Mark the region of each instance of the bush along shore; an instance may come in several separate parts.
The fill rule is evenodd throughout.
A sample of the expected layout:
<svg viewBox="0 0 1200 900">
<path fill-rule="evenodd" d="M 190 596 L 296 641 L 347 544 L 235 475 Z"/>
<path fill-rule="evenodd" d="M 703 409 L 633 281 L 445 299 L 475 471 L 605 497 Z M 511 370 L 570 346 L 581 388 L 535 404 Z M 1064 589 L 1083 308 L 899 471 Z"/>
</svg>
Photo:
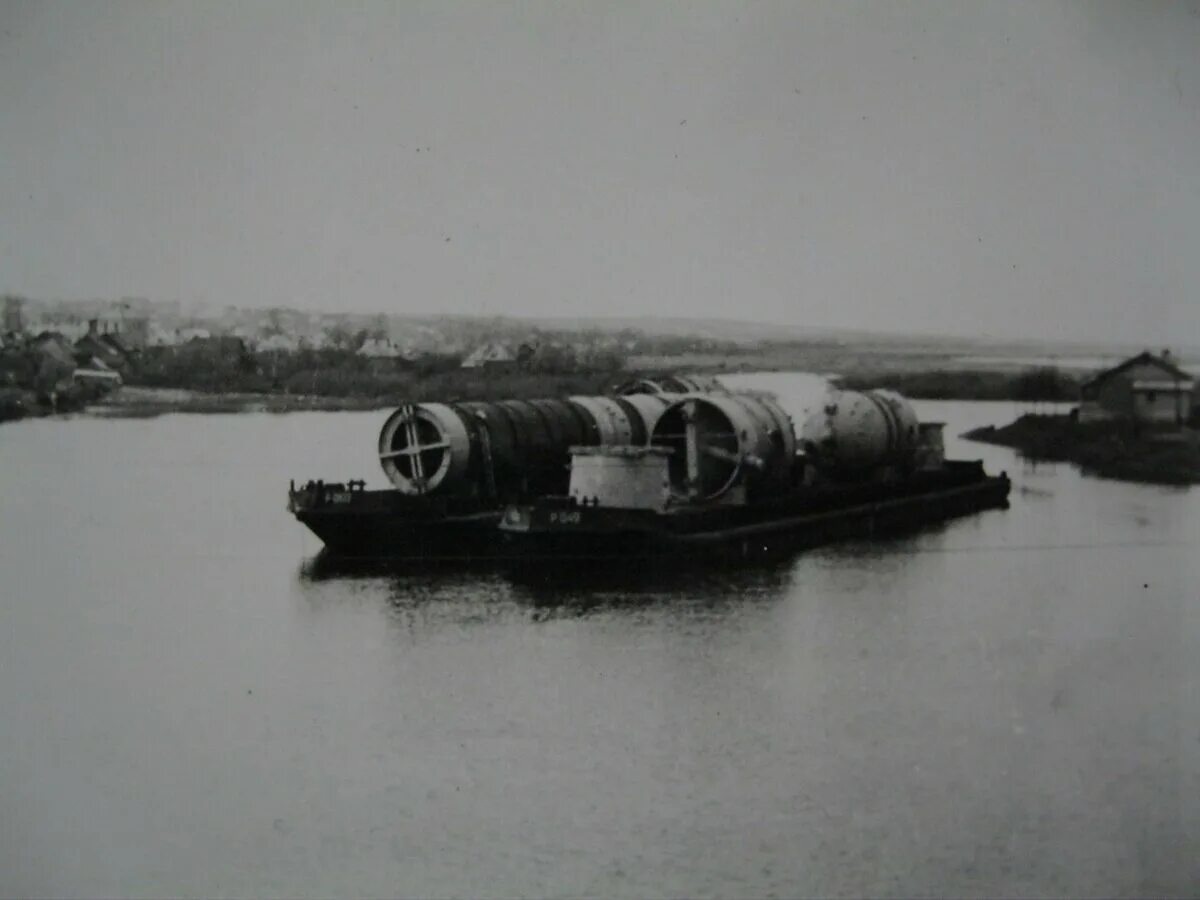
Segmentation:
<svg viewBox="0 0 1200 900">
<path fill-rule="evenodd" d="M 688 357 L 663 356 L 652 366 L 629 366 L 617 354 L 599 354 L 584 360 L 545 355 L 520 364 L 464 369 L 456 356 L 430 355 L 414 360 L 368 359 L 347 349 L 305 349 L 297 351 L 251 351 L 237 338 L 216 338 L 168 348 L 148 348 L 112 362 L 125 385 L 110 393 L 111 384 L 79 384 L 68 352 L 48 379 L 32 357 L 26 371 L 9 374 L 7 389 L 0 380 L 0 420 L 87 410 L 97 415 L 141 417 L 173 412 L 214 412 L 384 409 L 403 403 L 509 398 L 520 399 L 606 392 L 627 379 L 685 372 L 697 374 L 778 369 L 778 360 L 731 357 L 718 365 L 688 365 Z M 841 384 L 850 389 L 889 387 L 914 398 L 949 399 L 1071 400 L 1077 396 L 1077 381 L 1054 368 L 1007 372 L 946 370 L 932 366 L 922 369 L 889 369 L 886 365 L 845 367 Z M 798 371 L 821 371 L 817 360 L 799 356 L 788 366 Z"/>
<path fill-rule="evenodd" d="M 577 394 L 605 393 L 630 376 L 626 373 L 612 372 L 551 376 L 514 372 L 482 372 L 464 369 L 462 374 L 456 376 L 446 373 L 350 394 L 293 393 L 289 390 L 245 391 L 212 391 L 132 385 L 121 388 L 89 408 L 89 413 L 107 417 L 143 418 L 174 412 L 197 413 L 343 411 L 391 409 L 405 402 L 445 402 L 499 399 L 535 399 Z"/>
<path fill-rule="evenodd" d="M 1012 400 L 1026 402 L 1074 402 L 1079 398 L 1080 377 L 1052 368 L 1033 368 L 1021 371 L 1003 371 L 968 369 L 950 371 L 933 368 L 910 371 L 862 368 L 850 372 L 839 380 L 843 387 L 852 390 L 886 388 L 916 399 L 951 400 Z"/>
<path fill-rule="evenodd" d="M 628 377 L 618 360 L 601 356 L 582 365 L 549 358 L 526 366 L 462 368 L 457 358 L 432 356 L 416 360 L 369 360 L 347 350 L 305 350 L 293 352 L 249 352 L 240 341 L 220 339 L 173 348 L 151 348 L 112 362 L 120 381 L 107 379 L 101 382 L 81 380 L 68 348 L 61 350 L 50 367 L 32 347 L 24 353 L 8 351 L 4 359 L 13 364 L 0 371 L 0 421 L 82 411 L 109 416 L 150 416 L 170 412 L 216 412 L 378 409 L 392 407 L 402 402 L 487 399 L 499 397 L 532 398 L 573 393 L 600 393 Z"/>
<path fill-rule="evenodd" d="M 1070 415 L 1027 415 L 1005 426 L 987 426 L 967 432 L 963 437 L 972 440 L 1012 447 L 1029 459 L 1048 461 L 1067 461 L 1077 464 L 1085 472 L 1107 478 L 1168 485 L 1188 485 L 1200 483 L 1200 438 L 1195 431 L 1157 428 L 1119 421 L 1079 423 Z"/>
</svg>

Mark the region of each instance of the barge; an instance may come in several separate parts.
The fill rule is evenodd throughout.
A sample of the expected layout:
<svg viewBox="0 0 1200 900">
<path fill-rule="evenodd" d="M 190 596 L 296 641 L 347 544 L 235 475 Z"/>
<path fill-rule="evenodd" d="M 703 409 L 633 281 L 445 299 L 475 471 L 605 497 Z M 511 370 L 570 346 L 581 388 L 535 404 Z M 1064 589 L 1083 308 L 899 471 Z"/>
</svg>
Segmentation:
<svg viewBox="0 0 1200 900">
<path fill-rule="evenodd" d="M 770 395 L 719 389 L 664 393 L 656 383 L 641 382 L 631 394 L 550 400 L 405 405 L 390 414 L 379 435 L 379 457 L 392 489 L 367 491 L 363 482 L 291 484 L 288 509 L 339 557 L 423 561 L 503 559 L 520 563 L 551 560 L 698 560 L 769 555 L 844 539 L 909 529 L 1007 505 L 1011 485 L 1006 475 L 989 476 L 980 462 L 945 460 L 940 423 L 920 423 L 907 399 L 890 391 L 837 391 L 798 427 Z"/>
<path fill-rule="evenodd" d="M 362 480 L 343 482 L 310 481 L 289 485 L 288 510 L 323 542 L 329 553 L 350 558 L 387 558 L 403 560 L 474 559 L 500 551 L 497 528 L 506 505 L 527 499 L 563 493 L 567 488 L 571 447 L 646 443 L 659 414 L 677 397 L 724 390 L 714 379 L 691 374 L 629 380 L 606 395 L 520 401 L 419 403 L 401 405 L 385 419 L 378 438 L 379 461 L 391 488 L 367 490 Z"/>
<path fill-rule="evenodd" d="M 948 461 L 944 472 L 915 478 L 902 485 L 879 485 L 832 489 L 801 487 L 776 500 L 749 509 L 710 508 L 640 509 L 581 504 L 573 497 L 548 497 L 529 504 L 509 506 L 498 526 L 507 544 L 500 556 L 518 561 L 559 560 L 636 560 L 657 562 L 669 559 L 705 560 L 770 556 L 844 540 L 907 532 L 931 524 L 995 508 L 1007 508 L 1011 484 L 1006 475 L 988 476 L 978 461 Z"/>
<path fill-rule="evenodd" d="M 499 526 L 510 556 L 517 560 L 706 560 L 771 555 L 846 539 L 907 530 L 988 509 L 1006 507 L 1011 486 L 1006 474 L 989 476 L 980 462 L 945 460 L 939 423 L 919 423 L 909 404 L 899 395 L 882 392 L 839 392 L 805 423 L 798 440 L 787 417 L 762 397 L 685 397 L 662 414 L 647 447 L 573 447 L 570 493 L 507 507 Z"/>
</svg>

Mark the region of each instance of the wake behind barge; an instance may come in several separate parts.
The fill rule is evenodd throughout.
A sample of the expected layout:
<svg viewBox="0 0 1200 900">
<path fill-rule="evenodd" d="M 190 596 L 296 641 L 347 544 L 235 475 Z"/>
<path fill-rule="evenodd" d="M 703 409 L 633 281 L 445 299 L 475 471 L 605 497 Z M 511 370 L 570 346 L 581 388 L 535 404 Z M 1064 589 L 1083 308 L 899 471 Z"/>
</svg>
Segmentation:
<svg viewBox="0 0 1200 900">
<path fill-rule="evenodd" d="M 380 443 L 383 465 L 399 491 L 366 491 L 358 486 L 311 484 L 289 493 L 291 511 L 339 555 L 410 559 L 501 558 L 521 563 L 551 559 L 702 559 L 755 556 L 899 530 L 1006 506 L 1011 484 L 1005 475 L 989 476 L 979 462 L 944 460 L 940 423 L 920 423 L 906 399 L 888 391 L 837 392 L 797 430 L 788 416 L 769 396 L 714 390 L 624 398 L 576 398 L 527 404 L 528 421 L 520 427 L 520 403 L 403 407 L 385 423 Z M 581 428 L 588 440 L 575 442 Z"/>
</svg>

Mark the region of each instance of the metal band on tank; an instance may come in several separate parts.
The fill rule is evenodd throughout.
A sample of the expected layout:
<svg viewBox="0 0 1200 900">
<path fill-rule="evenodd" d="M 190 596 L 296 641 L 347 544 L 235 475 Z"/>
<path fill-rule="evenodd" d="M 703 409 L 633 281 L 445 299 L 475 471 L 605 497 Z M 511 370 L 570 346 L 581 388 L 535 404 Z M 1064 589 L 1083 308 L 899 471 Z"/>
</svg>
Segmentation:
<svg viewBox="0 0 1200 900">
<path fill-rule="evenodd" d="M 550 451 L 551 445 L 546 423 L 538 410 L 526 401 L 508 400 L 496 404 L 507 411 L 514 424 L 514 431 L 517 436 L 518 450 L 522 458 L 528 461 L 543 457 Z"/>
<path fill-rule="evenodd" d="M 571 442 L 554 410 L 546 407 L 553 401 L 543 400 L 529 400 L 528 403 L 540 416 L 552 447 L 569 447 Z"/>
<path fill-rule="evenodd" d="M 899 427 L 895 414 L 890 405 L 871 391 L 867 391 L 862 394 L 869 399 L 881 413 L 887 430 L 886 455 L 890 457 L 898 451 L 897 434 Z"/>
<path fill-rule="evenodd" d="M 619 445 L 629 445 L 632 441 L 632 426 L 626 411 L 615 399 L 607 397 L 595 397 L 597 402 L 607 413 L 612 423 L 616 437 L 615 443 Z"/>
<path fill-rule="evenodd" d="M 493 402 L 474 402 L 461 404 L 465 408 L 469 408 L 476 417 L 482 414 L 485 418 L 488 429 L 494 463 L 501 474 L 498 476 L 503 479 L 516 476 L 520 458 L 519 437 L 517 433 L 516 426 L 508 410 Z"/>
<path fill-rule="evenodd" d="M 915 411 L 907 399 L 901 393 L 888 389 L 878 389 L 873 392 L 887 402 L 893 411 L 897 425 L 900 444 L 899 450 L 909 449 L 917 443 L 917 436 L 920 423 Z"/>
<path fill-rule="evenodd" d="M 587 411 L 570 399 L 554 401 L 562 406 L 564 416 L 569 416 L 574 423 L 573 431 L 580 436 L 575 443 L 581 446 L 595 446 L 599 440 L 599 433 L 593 417 Z"/>
<path fill-rule="evenodd" d="M 462 418 L 476 422 L 479 429 L 487 429 L 489 442 L 493 456 L 501 465 L 505 465 L 512 455 L 514 444 L 514 436 L 510 419 L 503 410 L 499 410 L 494 403 L 479 401 L 466 401 L 450 404 Z"/>
<path fill-rule="evenodd" d="M 637 436 L 638 428 L 634 429 L 634 443 L 649 443 L 652 435 L 654 426 L 665 409 L 669 406 L 673 399 L 673 395 L 655 394 L 638 394 L 622 398 L 636 410 L 636 421 L 640 421 L 645 437 L 640 440 Z"/>
<path fill-rule="evenodd" d="M 600 397 L 572 396 L 570 400 L 586 410 L 595 421 L 599 431 L 599 445 L 610 445 L 629 444 L 631 436 L 631 427 L 623 409 L 613 399 Z"/>
<path fill-rule="evenodd" d="M 615 393 L 620 396 L 627 396 L 647 394 L 660 394 L 668 392 L 660 383 L 648 378 L 644 378 L 624 383 L 616 389 Z"/>
<path fill-rule="evenodd" d="M 752 434 L 750 439 L 753 444 L 749 451 L 765 462 L 778 450 L 782 450 L 782 434 L 778 448 L 772 443 L 771 434 L 778 431 L 778 425 L 772 412 L 758 397 L 748 397 L 740 396 L 735 399 L 752 421 Z"/>
<path fill-rule="evenodd" d="M 769 412 L 777 429 L 781 432 L 783 448 L 789 460 L 794 457 L 796 449 L 796 441 L 795 424 L 784 408 L 773 397 L 761 396 L 758 399 L 760 404 Z"/>
<path fill-rule="evenodd" d="M 596 446 L 602 444 L 602 433 L 595 414 L 585 405 L 579 402 L 578 398 L 567 398 L 566 402 L 582 423 L 584 427 L 584 432 L 588 439 L 581 443 L 588 446 Z"/>
<path fill-rule="evenodd" d="M 563 447 L 568 450 L 570 446 L 586 444 L 588 436 L 588 424 L 575 405 L 562 399 L 541 400 L 542 408 L 547 416 L 553 416 L 563 436 Z"/>
</svg>

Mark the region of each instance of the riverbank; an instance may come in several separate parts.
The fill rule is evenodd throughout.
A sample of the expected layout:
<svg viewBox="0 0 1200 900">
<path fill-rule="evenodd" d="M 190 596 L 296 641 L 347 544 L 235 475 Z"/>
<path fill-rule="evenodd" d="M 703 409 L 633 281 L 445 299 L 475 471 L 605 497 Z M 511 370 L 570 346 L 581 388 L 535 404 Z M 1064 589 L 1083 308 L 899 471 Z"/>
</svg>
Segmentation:
<svg viewBox="0 0 1200 900">
<path fill-rule="evenodd" d="M 81 412 L 106 418 L 142 418 L 171 413 L 214 413 L 376 410 L 392 408 L 401 402 L 480 400 L 502 398 L 519 399 L 603 393 L 636 375 L 621 371 L 560 374 L 541 374 L 518 371 L 455 370 L 408 378 L 402 385 L 381 380 L 373 389 L 341 393 L 235 390 L 211 391 L 181 387 L 126 385 L 89 403 L 63 401 L 56 407 L 39 401 L 32 391 L 10 390 L 0 397 L 0 422 L 29 417 Z M 882 370 L 852 372 L 840 378 L 840 383 L 851 390 L 885 386 L 915 399 L 961 400 L 1073 400 L 1075 383 L 1066 378 L 1039 372 L 1009 373 L 973 371 L 907 371 Z M 669 371 L 718 375 L 771 369 L 742 365 L 736 369 L 705 366 L 639 371 L 636 376 L 653 378 Z"/>
<path fill-rule="evenodd" d="M 1073 462 L 1086 472 L 1111 479 L 1170 485 L 1188 485 L 1200 483 L 1200 436 L 1193 432 L 1137 430 L 1131 424 L 1110 422 L 1080 423 L 1066 415 L 1025 415 L 1005 427 L 987 426 L 963 434 L 966 439 L 1016 448 L 1025 457 L 1035 460 Z"/>
<path fill-rule="evenodd" d="M 83 410 L 96 395 L 77 391 L 56 395 L 52 400 L 30 389 L 19 387 L 0 387 L 0 423 L 27 418 L 71 413 Z"/>
<path fill-rule="evenodd" d="M 305 411 L 344 411 L 382 409 L 395 404 L 386 398 L 361 397 L 350 398 L 244 392 L 223 393 L 219 394 L 179 389 L 148 388 L 132 386 L 122 388 L 85 410 L 88 415 L 106 418 L 147 418 L 170 413 L 187 413 L 198 414 L 264 412 L 281 413 Z"/>
<path fill-rule="evenodd" d="M 470 372 L 439 373 L 420 380 L 403 394 L 390 391 L 343 396 L 254 391 L 208 392 L 188 389 L 127 386 L 121 388 L 86 410 L 89 415 L 110 418 L 143 418 L 172 413 L 214 413 L 384 410 L 393 408 L 403 402 L 445 402 L 496 399 L 530 399 L 568 395 L 604 393 L 629 376 L 618 372 L 541 375 L 518 372 Z"/>
</svg>

